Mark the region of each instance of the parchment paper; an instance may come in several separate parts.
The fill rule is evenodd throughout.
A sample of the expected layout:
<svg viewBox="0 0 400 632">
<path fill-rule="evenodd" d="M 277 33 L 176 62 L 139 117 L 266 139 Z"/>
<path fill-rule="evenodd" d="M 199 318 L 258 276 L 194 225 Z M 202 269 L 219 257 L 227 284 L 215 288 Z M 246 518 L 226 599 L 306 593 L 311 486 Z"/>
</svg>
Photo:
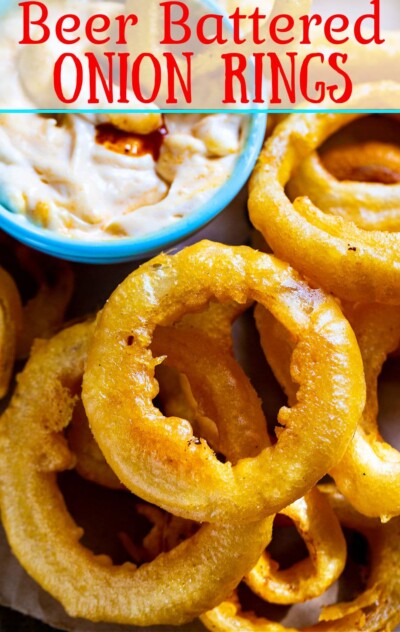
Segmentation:
<svg viewBox="0 0 400 632">
<path fill-rule="evenodd" d="M 91 623 L 68 617 L 61 606 L 30 579 L 10 552 L 3 530 L 0 524 L 0 604 L 34 617 L 56 628 L 78 632 L 129 632 L 144 629 L 134 627 Z M 73 317 L 95 311 L 100 308 L 111 292 L 126 275 L 137 266 L 137 262 L 113 266 L 97 266 L 75 265 L 77 285 L 69 316 Z M 255 386 L 264 397 L 267 416 L 271 418 L 282 403 L 282 397 L 257 347 L 256 335 L 247 318 L 243 320 L 235 328 L 236 353 Z M 180 246 L 205 238 L 230 244 L 248 243 L 250 239 L 250 228 L 246 212 L 246 191 L 242 192 L 236 199 L 218 218 L 202 231 Z M 380 385 L 382 428 L 386 439 L 395 444 L 400 441 L 396 425 L 396 418 L 400 410 L 400 395 L 398 386 L 400 382 L 400 360 L 389 362 Z M 319 599 L 288 609 L 275 609 L 275 613 L 284 625 L 301 627 L 316 622 L 320 604 L 334 603 L 337 598 L 344 599 L 343 590 L 337 583 Z M 147 632 L 199 632 L 205 630 L 199 621 L 181 627 L 157 626 L 146 628 Z"/>
</svg>

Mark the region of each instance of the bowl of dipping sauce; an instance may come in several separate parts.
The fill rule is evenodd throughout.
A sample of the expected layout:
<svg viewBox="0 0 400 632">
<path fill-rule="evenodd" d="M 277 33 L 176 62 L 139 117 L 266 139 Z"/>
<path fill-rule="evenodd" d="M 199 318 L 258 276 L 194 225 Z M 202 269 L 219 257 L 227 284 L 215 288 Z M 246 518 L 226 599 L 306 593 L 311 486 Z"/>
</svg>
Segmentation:
<svg viewBox="0 0 400 632">
<path fill-rule="evenodd" d="M 76 114 L 48 115 L 19 114 L 0 114 L 0 227 L 20 241 L 45 253 L 68 260 L 91 263 L 110 263 L 145 258 L 185 239 L 206 225 L 230 203 L 246 182 L 254 166 L 264 139 L 266 116 L 222 113 L 206 114 L 149 114 L 147 133 L 130 132 L 129 114 Z M 131 128 L 138 128 L 136 117 Z"/>
</svg>

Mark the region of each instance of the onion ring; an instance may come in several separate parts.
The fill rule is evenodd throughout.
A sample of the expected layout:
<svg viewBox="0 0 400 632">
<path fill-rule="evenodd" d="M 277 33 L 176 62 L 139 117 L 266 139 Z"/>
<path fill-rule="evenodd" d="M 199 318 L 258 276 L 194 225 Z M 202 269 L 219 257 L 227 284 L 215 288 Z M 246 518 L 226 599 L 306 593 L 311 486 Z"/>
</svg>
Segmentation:
<svg viewBox="0 0 400 632">
<path fill-rule="evenodd" d="M 345 125 L 362 116 L 362 114 L 319 114 L 295 114 L 290 116 L 278 126 L 270 139 L 266 142 L 250 182 L 249 210 L 252 223 L 263 235 L 274 252 L 292 265 L 315 283 L 341 298 L 351 301 L 362 301 L 400 304 L 400 268 L 399 261 L 400 243 L 398 234 L 378 231 L 366 231 L 340 217 L 329 215 L 320 210 L 306 197 L 297 198 L 292 205 L 285 192 L 285 187 L 298 167 L 326 138 Z M 386 96 L 390 99 L 400 99 L 400 85 L 388 81 L 375 84 L 358 86 L 354 91 L 355 104 L 366 95 Z"/>
<path fill-rule="evenodd" d="M 383 522 L 400 515 L 400 452 L 385 442 L 379 432 L 378 419 L 378 378 L 388 355 L 397 349 L 400 343 L 400 308 L 389 306 L 359 304 L 354 306 L 345 306 L 344 312 L 355 332 L 363 359 L 367 390 L 367 399 L 365 409 L 355 435 L 342 460 L 331 472 L 339 489 L 359 512 L 371 517 L 380 517 Z"/>
<path fill-rule="evenodd" d="M 19 261 L 32 276 L 38 285 L 37 294 L 23 306 L 23 317 L 24 325 L 18 340 L 18 357 L 23 358 L 28 355 L 33 341 L 37 338 L 47 338 L 53 335 L 63 321 L 66 309 L 71 299 L 74 286 L 74 277 L 71 265 L 64 261 L 47 257 L 24 246 L 19 245 L 16 250 L 16 254 Z M 49 270 L 52 275 L 49 279 Z"/>
<path fill-rule="evenodd" d="M 112 295 L 99 318 L 83 382 L 83 400 L 92 431 L 107 461 L 123 483 L 136 494 L 172 513 L 195 521 L 252 520 L 275 513 L 306 493 L 342 456 L 353 434 L 364 404 L 365 388 L 360 355 L 354 336 L 335 301 L 319 290 L 310 289 L 289 266 L 268 255 L 258 253 L 246 247 L 231 247 L 209 242 L 201 242 L 172 256 L 163 254 L 140 267 L 127 278 Z M 212 297 L 222 302 L 257 300 L 268 307 L 298 339 L 292 362 L 303 397 L 293 409 L 280 409 L 279 422 L 284 426 L 277 443 L 251 458 L 243 459 L 235 465 L 219 462 L 205 442 L 195 442 L 189 423 L 179 418 L 165 418 L 151 401 L 158 390 L 153 371 L 161 359 L 153 358 L 149 349 L 156 325 L 174 324 L 184 313 L 201 310 Z"/>
<path fill-rule="evenodd" d="M 197 533 L 172 551 L 137 569 L 131 563 L 114 567 L 107 556 L 95 556 L 78 542 L 83 534 L 69 515 L 57 484 L 56 473 L 74 466 L 74 459 L 63 433 L 70 420 L 80 385 L 93 328 L 92 324 L 81 324 L 65 330 L 49 341 L 36 342 L 32 355 L 18 381 L 17 391 L 0 423 L 0 502 L 4 527 L 12 549 L 28 573 L 46 590 L 61 602 L 71 616 L 83 617 L 93 621 L 103 621 L 142 625 L 184 623 L 207 609 L 209 603 L 215 603 L 234 587 L 260 555 L 271 534 L 271 518 L 253 524 L 203 525 Z"/>
<path fill-rule="evenodd" d="M 208 335 L 214 342 L 218 342 L 219 345 L 226 349 L 232 349 L 233 344 L 232 337 L 232 326 L 235 321 L 250 305 L 250 303 L 245 304 L 241 304 L 234 302 L 222 303 L 211 301 L 205 310 L 197 313 L 190 313 L 182 317 L 175 325 L 175 327 L 193 330 L 199 330 Z"/>
<path fill-rule="evenodd" d="M 394 184 L 400 182 L 400 148 L 386 143 L 368 142 L 330 149 L 321 156 L 316 152 L 303 161 L 288 184 L 287 190 L 291 200 L 307 195 L 313 203 L 325 213 L 339 216 L 365 230 L 390 231 L 400 231 L 400 184 Z"/>
<path fill-rule="evenodd" d="M 72 418 L 67 433 L 69 447 L 76 457 L 76 463 L 75 468 L 79 475 L 84 479 L 110 489 L 120 490 L 125 488 L 120 482 L 117 477 L 106 462 L 90 430 L 88 422 L 81 399 L 79 399 L 74 408 Z"/>
<path fill-rule="evenodd" d="M 18 290 L 13 280 L 7 272 L 0 267 L 0 400 L 7 394 L 13 371 L 16 353 L 17 338 L 21 331 L 22 317 L 22 308 Z"/>
<path fill-rule="evenodd" d="M 353 601 L 326 607 L 322 609 L 319 623 L 308 627 L 302 628 L 302 632 L 348 632 L 352 630 L 361 630 L 365 632 L 393 631 L 400 619 L 400 611 L 398 607 L 400 596 L 400 519 L 398 518 L 384 525 L 377 520 L 367 518 L 359 514 L 347 504 L 342 496 L 336 492 L 332 486 L 322 486 L 320 490 L 327 495 L 342 525 L 362 533 L 367 539 L 371 549 L 370 572 L 366 589 Z M 257 616 L 252 612 L 244 612 L 236 592 L 229 599 L 213 610 L 201 616 L 201 620 L 207 629 L 216 632 L 235 632 L 239 630 L 249 632 L 296 632 L 296 630 Z"/>
<path fill-rule="evenodd" d="M 367 398 L 365 408 L 354 436 L 342 460 L 330 471 L 340 491 L 360 513 L 370 517 L 379 517 L 383 522 L 400 515 L 400 452 L 384 441 L 380 434 L 378 424 L 378 404 L 377 381 L 387 356 L 398 348 L 400 341 L 400 308 L 392 306 L 356 304 L 345 306 L 344 312 L 355 332 L 363 359 L 367 390 Z M 271 368 L 292 404 L 296 401 L 297 388 L 292 379 L 289 371 L 291 350 L 294 343 L 276 320 L 265 310 L 257 306 L 255 315 L 263 349 Z"/>
<path fill-rule="evenodd" d="M 17 345 L 17 355 L 19 359 L 25 359 L 28 355 L 33 342 L 35 338 L 50 338 L 63 322 L 66 309 L 71 299 L 74 286 L 74 277 L 71 265 L 67 262 L 56 259 L 35 251 L 17 242 L 7 234 L 0 232 L 1 258 L 3 264 L 14 277 L 15 268 L 18 274 L 20 267 L 27 276 L 31 277 L 37 286 L 36 294 L 23 307 L 23 312 L 22 316 L 23 324 L 20 328 Z"/>
<path fill-rule="evenodd" d="M 191 423 L 194 432 L 203 431 L 207 441 L 212 441 L 214 449 L 230 458 L 235 463 L 243 452 L 247 457 L 259 453 L 262 447 L 270 444 L 265 421 L 260 401 L 244 372 L 233 357 L 229 349 L 224 349 L 207 335 L 198 329 L 193 339 L 193 331 L 169 327 L 157 329 L 153 341 L 152 348 L 156 355 L 165 356 L 164 364 L 159 367 L 178 370 L 190 385 L 185 392 L 171 390 L 176 384 L 167 383 L 166 404 L 165 411 L 167 415 L 179 412 Z M 77 458 L 77 472 L 85 478 L 104 486 L 118 489 L 123 487 L 114 473 L 107 464 L 89 428 L 83 405 L 79 401 L 75 409 L 68 435 L 69 443 Z M 232 421 L 229 405 L 235 412 L 235 417 Z M 160 384 L 163 388 L 164 374 Z"/>
<path fill-rule="evenodd" d="M 244 579 L 254 593 L 270 603 L 285 604 L 300 603 L 322 595 L 338 578 L 344 570 L 346 559 L 346 543 L 339 523 L 326 498 L 319 492 L 317 488 L 313 488 L 308 494 L 280 512 L 292 520 L 306 544 L 310 556 L 284 570 L 279 570 L 278 564 L 274 562 L 267 551 L 262 554 L 261 558 Z"/>
</svg>

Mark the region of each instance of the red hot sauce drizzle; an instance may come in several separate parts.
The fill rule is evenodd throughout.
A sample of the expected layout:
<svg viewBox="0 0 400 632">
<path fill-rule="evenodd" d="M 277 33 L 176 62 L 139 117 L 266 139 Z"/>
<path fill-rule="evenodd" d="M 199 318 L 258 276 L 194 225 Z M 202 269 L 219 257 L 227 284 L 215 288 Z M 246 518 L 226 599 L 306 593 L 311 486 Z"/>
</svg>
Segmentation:
<svg viewBox="0 0 400 632">
<path fill-rule="evenodd" d="M 150 153 L 156 162 L 159 158 L 161 149 L 164 138 L 168 132 L 165 124 L 155 131 L 147 135 L 128 132 L 122 130 L 109 123 L 97 125 L 95 139 L 97 144 L 103 145 L 107 149 L 114 152 L 129 156 L 142 156 Z"/>
</svg>

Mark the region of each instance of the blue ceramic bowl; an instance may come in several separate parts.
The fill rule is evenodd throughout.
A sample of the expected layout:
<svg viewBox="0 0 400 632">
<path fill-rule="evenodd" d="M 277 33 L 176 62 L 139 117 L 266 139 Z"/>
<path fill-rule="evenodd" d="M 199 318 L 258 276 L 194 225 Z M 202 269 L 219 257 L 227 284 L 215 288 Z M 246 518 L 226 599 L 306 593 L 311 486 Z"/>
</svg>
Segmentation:
<svg viewBox="0 0 400 632">
<path fill-rule="evenodd" d="M 112 240 L 88 242 L 59 235 L 55 232 L 36 225 L 23 215 L 11 211 L 0 205 L 0 228 L 18 240 L 36 249 L 59 258 L 86 263 L 114 263 L 147 258 L 185 239 L 202 228 L 213 219 L 230 203 L 246 182 L 255 164 L 263 142 L 266 123 L 266 114 L 248 115 L 248 123 L 243 143 L 243 148 L 235 164 L 232 174 L 226 183 L 216 191 L 209 200 L 186 217 L 175 224 L 139 238 L 131 237 L 116 238 Z"/>
</svg>

